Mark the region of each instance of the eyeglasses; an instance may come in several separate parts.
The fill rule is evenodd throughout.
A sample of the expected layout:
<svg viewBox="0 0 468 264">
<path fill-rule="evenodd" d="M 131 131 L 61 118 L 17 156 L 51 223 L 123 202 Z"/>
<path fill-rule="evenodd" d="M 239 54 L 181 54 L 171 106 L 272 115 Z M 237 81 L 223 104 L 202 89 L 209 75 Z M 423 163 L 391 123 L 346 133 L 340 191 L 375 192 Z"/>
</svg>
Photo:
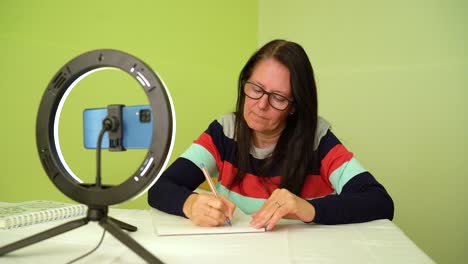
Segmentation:
<svg viewBox="0 0 468 264">
<path fill-rule="evenodd" d="M 289 104 L 293 104 L 293 101 L 284 96 L 274 92 L 269 92 L 265 91 L 262 87 L 254 83 L 247 81 L 244 85 L 244 92 L 246 96 L 254 100 L 259 100 L 265 93 L 268 97 L 268 101 L 270 105 L 271 106 L 277 110 L 282 111 L 288 108 Z"/>
</svg>

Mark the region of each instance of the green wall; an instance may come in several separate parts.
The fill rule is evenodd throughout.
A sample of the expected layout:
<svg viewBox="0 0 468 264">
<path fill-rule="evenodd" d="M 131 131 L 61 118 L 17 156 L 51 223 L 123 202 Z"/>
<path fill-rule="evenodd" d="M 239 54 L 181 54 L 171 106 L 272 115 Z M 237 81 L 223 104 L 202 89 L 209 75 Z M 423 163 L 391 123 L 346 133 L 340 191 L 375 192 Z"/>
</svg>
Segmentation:
<svg viewBox="0 0 468 264">
<path fill-rule="evenodd" d="M 3 158 L 0 164 L 0 201 L 19 201 L 35 199 L 69 200 L 53 186 L 40 165 L 35 144 L 35 130 L 36 114 L 42 94 L 52 77 L 66 62 L 86 51 L 102 48 L 120 49 L 139 57 L 161 75 L 173 97 L 177 119 L 176 139 L 172 160 L 182 152 L 210 121 L 234 107 L 236 79 L 242 65 L 256 47 L 273 38 L 287 38 L 303 44 L 310 56 L 315 69 L 319 87 L 320 113 L 331 122 L 335 131 L 343 142 L 386 187 L 394 199 L 396 206 L 395 223 L 428 254 L 438 263 L 456 263 L 468 258 L 468 254 L 462 247 L 468 236 L 467 222 L 466 163 L 467 152 L 468 108 L 462 101 L 468 99 L 467 48 L 468 4 L 463 0 L 435 1 L 359 1 L 291 0 L 286 3 L 280 0 L 240 1 L 139 1 L 130 4 L 126 1 L 48 1 L 2 0 L 0 4 L 0 87 L 4 95 L 0 109 L 3 115 L 0 133 Z M 120 71 L 102 71 L 91 75 L 78 84 L 67 101 L 60 122 L 60 140 L 65 157 L 73 171 L 86 181 L 94 181 L 94 152 L 82 148 L 81 117 L 83 108 L 104 106 L 111 103 L 138 104 L 147 103 L 144 94 L 131 78 Z M 124 153 L 103 153 L 103 175 L 105 183 L 119 183 L 137 168 L 145 152 L 132 150 Z M 146 194 L 135 200 L 124 203 L 123 207 L 146 208 Z"/>
<path fill-rule="evenodd" d="M 235 103 L 237 78 L 242 66 L 257 46 L 257 5 L 248 0 L 224 1 L 209 0 L 195 1 L 162 1 L 146 0 L 133 2 L 125 1 L 95 1 L 91 0 L 73 1 L 49 1 L 1 0 L 0 5 L 0 68 L 0 87 L 3 93 L 1 108 L 2 118 L 1 133 L 3 158 L 0 166 L 0 201 L 14 202 L 35 199 L 70 200 L 55 188 L 44 172 L 38 158 L 35 139 L 36 116 L 41 97 L 51 79 L 65 63 L 82 53 L 95 49 L 110 48 L 125 51 L 141 59 L 158 73 L 166 84 L 173 98 L 177 120 L 176 140 L 172 160 L 180 154 L 204 130 L 210 122 L 224 113 L 234 109 Z M 95 152 L 84 149 L 82 141 L 82 112 L 85 108 L 106 106 L 113 103 L 131 105 L 148 103 L 142 89 L 130 76 L 119 70 L 107 70 L 94 73 L 79 82 L 66 101 L 60 120 L 59 137 L 65 159 L 75 174 L 86 182 L 93 182 L 95 175 Z M 102 167 L 103 183 L 117 184 L 128 178 L 139 166 L 146 151 L 130 150 L 122 153 L 111 153 L 103 150 Z M 135 200 L 124 203 L 123 207 L 147 208 L 146 194 Z"/>
<path fill-rule="evenodd" d="M 335 131 L 343 142 L 357 157 L 385 186 L 393 197 L 396 207 L 394 222 L 423 250 L 438 263 L 461 263 L 468 258 L 466 247 L 468 235 L 468 195 L 466 191 L 468 170 L 466 166 L 468 159 L 468 106 L 465 102 L 468 98 L 468 1 L 445 0 L 342 1 L 326 0 L 302 1 L 259 0 L 259 44 L 278 37 L 294 40 L 304 45 L 312 61 L 318 81 L 320 113 L 331 122 Z"/>
</svg>

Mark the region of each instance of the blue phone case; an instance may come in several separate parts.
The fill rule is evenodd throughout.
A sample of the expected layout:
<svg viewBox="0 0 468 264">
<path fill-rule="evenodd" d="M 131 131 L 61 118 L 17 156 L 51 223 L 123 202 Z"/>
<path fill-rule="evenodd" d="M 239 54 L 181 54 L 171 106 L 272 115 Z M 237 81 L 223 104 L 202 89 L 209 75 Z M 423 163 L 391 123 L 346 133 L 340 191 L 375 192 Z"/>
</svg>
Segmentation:
<svg viewBox="0 0 468 264">
<path fill-rule="evenodd" d="M 125 149 L 140 149 L 149 148 L 152 139 L 153 119 L 153 114 L 149 105 L 138 105 L 136 106 L 126 106 L 122 107 L 122 144 Z M 102 121 L 107 115 L 107 108 L 90 108 L 83 111 L 83 127 L 84 147 L 88 149 L 95 149 L 97 144 L 98 135 L 102 127 Z M 103 137 L 101 148 L 105 149 L 109 148 L 109 140 L 108 133 L 105 133 Z"/>
</svg>

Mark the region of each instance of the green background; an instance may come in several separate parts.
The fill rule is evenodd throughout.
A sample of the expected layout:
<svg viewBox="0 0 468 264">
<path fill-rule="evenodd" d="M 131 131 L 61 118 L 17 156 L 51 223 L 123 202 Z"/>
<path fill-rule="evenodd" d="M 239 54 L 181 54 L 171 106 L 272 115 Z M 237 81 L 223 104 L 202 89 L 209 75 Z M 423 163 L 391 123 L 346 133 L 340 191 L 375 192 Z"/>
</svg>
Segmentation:
<svg viewBox="0 0 468 264">
<path fill-rule="evenodd" d="M 173 98 L 177 120 L 176 140 L 171 160 L 175 159 L 206 127 L 213 119 L 234 108 L 237 76 L 243 64 L 256 48 L 272 38 L 284 38 L 299 42 L 307 51 L 314 67 L 318 84 L 320 114 L 332 123 L 334 131 L 365 167 L 383 183 L 394 199 L 396 207 L 394 222 L 423 250 L 438 263 L 459 263 L 468 258 L 465 248 L 468 232 L 465 224 L 468 219 L 466 183 L 468 154 L 468 108 L 465 102 L 468 97 L 468 2 L 462 0 L 366 1 L 307 0 L 211 1 L 82 1 L 4 1 L 0 1 L 0 87 L 3 93 L 1 133 L 3 158 L 0 164 L 0 201 L 16 202 L 35 199 L 69 200 L 55 188 L 42 169 L 36 150 L 35 135 L 36 113 L 43 93 L 50 80 L 65 63 L 83 52 L 103 48 L 119 49 L 142 59 L 162 77 Z M 146 104 L 147 100 L 136 82 L 123 72 L 107 70 L 95 73 L 84 79 L 71 93 L 64 107 L 60 123 L 60 140 L 65 159 L 74 172 L 85 181 L 93 181 L 95 173 L 95 153 L 82 147 L 82 112 L 84 108 L 105 106 L 112 103 Z M 134 172 L 146 151 L 133 150 L 121 153 L 103 152 L 103 183 L 117 184 Z M 147 208 L 145 195 L 119 206 L 127 208 Z"/>
</svg>

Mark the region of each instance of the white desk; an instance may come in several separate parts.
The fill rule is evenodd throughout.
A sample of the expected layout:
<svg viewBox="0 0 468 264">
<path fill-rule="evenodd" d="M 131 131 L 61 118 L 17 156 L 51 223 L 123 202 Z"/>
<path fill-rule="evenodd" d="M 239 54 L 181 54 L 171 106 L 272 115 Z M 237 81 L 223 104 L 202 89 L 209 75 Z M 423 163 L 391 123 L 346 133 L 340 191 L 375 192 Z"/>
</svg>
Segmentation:
<svg viewBox="0 0 468 264">
<path fill-rule="evenodd" d="M 382 220 L 359 224 L 340 225 L 332 226 L 299 224 L 278 226 L 274 231 L 263 233 L 219 235 L 207 235 L 160 237 L 156 236 L 153 228 L 149 210 L 110 209 L 110 216 L 138 227 L 138 231 L 129 234 L 144 247 L 165 263 L 270 263 L 416 263 L 435 263 L 418 248 L 398 227 L 388 220 Z M 91 223 L 60 235 L 12 252 L 0 258 L 0 263 L 48 263 L 65 263 L 89 251 L 97 245 L 103 230 L 96 222 Z M 76 263 L 145 263 L 142 259 L 110 234 L 106 232 L 105 238 L 101 246 L 93 253 Z M 17 229 L 0 231 L 0 247 L 53 227 L 68 220 L 35 225 Z"/>
</svg>

